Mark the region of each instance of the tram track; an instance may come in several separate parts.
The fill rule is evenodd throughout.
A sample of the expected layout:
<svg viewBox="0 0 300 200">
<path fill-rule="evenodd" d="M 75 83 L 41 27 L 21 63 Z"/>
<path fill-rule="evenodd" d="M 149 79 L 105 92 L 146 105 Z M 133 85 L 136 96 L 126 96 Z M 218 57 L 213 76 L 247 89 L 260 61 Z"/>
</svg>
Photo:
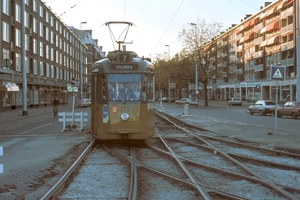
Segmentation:
<svg viewBox="0 0 300 200">
<path fill-rule="evenodd" d="M 299 164 L 300 160 L 298 154 L 275 150 L 266 149 L 254 144 L 253 145 L 232 141 L 205 130 L 197 130 L 196 127 L 184 126 L 184 123 L 174 122 L 163 115 L 158 121 L 154 137 L 147 140 L 144 148 L 130 146 L 116 145 L 106 146 L 101 143 L 91 148 L 92 154 L 85 156 L 83 164 L 77 165 L 79 168 L 73 178 L 68 180 L 66 188 L 58 195 L 57 199 L 73 198 L 80 199 L 90 198 L 129 199 L 212 199 L 244 199 L 263 198 L 286 199 L 300 199 L 299 179 L 295 176 L 300 174 Z M 279 182 L 272 178 L 266 173 L 261 174 L 262 170 L 282 172 L 294 176 L 296 180 L 289 180 L 289 177 Z M 73 194 L 79 187 L 82 194 Z M 83 192 L 89 190 L 88 194 Z M 41 199 L 51 199 L 47 197 Z"/>
</svg>

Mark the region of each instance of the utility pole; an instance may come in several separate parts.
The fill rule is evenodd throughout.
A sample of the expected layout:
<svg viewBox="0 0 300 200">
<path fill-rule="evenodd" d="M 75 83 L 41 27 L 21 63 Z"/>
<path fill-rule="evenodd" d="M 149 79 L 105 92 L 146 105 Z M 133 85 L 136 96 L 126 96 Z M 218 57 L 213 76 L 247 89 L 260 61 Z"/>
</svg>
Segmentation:
<svg viewBox="0 0 300 200">
<path fill-rule="evenodd" d="M 83 65 L 82 66 L 83 58 L 83 50 L 81 42 L 82 43 L 83 43 L 82 36 L 82 24 L 86 24 L 87 23 L 85 20 L 84 22 L 80 22 L 80 100 L 82 100 L 83 90 Z"/>
<path fill-rule="evenodd" d="M 170 105 L 170 77 L 169 75 L 168 82 L 168 101 Z M 167 48 L 168 46 L 168 59 L 170 62 L 170 46 L 169 45 L 165 45 Z"/>
<path fill-rule="evenodd" d="M 26 55 L 26 51 L 25 44 L 26 46 L 25 40 L 26 42 L 25 25 L 25 0 L 22 0 L 21 11 L 21 22 L 22 26 L 21 30 L 22 40 L 22 54 L 21 56 L 22 62 L 21 62 L 23 67 L 22 70 L 22 79 L 23 105 L 23 110 L 22 114 L 23 116 L 27 116 L 28 115 L 27 106 L 27 73 L 26 75 L 27 68 L 25 60 Z"/>
</svg>

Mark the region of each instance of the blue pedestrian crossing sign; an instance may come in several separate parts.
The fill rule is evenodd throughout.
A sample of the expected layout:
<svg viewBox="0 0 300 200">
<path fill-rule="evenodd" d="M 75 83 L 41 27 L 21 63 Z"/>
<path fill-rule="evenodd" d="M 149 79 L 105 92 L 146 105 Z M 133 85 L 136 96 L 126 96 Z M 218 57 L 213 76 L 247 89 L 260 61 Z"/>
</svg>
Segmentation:
<svg viewBox="0 0 300 200">
<path fill-rule="evenodd" d="M 285 66 L 271 66 L 271 80 L 275 80 L 284 81 L 285 79 Z"/>
</svg>

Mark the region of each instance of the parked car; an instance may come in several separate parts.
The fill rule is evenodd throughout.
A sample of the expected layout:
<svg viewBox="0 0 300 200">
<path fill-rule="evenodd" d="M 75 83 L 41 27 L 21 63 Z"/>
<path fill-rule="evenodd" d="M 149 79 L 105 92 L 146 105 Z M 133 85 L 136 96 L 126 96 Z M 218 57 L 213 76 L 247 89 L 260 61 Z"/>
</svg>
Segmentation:
<svg viewBox="0 0 300 200">
<path fill-rule="evenodd" d="M 87 106 L 90 107 L 91 105 L 91 99 L 86 99 Z"/>
<path fill-rule="evenodd" d="M 258 100 L 254 105 L 250 105 L 248 109 L 249 110 L 251 115 L 255 114 L 253 113 L 258 113 L 264 116 L 267 114 L 274 114 L 275 112 L 276 102 L 271 100 Z"/>
<path fill-rule="evenodd" d="M 232 99 L 228 101 L 229 106 L 235 106 L 233 105 L 240 106 L 241 106 L 243 102 L 241 99 L 235 98 L 230 98 Z"/>
<path fill-rule="evenodd" d="M 167 97 L 163 97 L 160 99 L 158 99 L 158 101 L 167 102 L 169 102 L 169 98 Z M 175 101 L 171 96 L 170 98 L 170 102 L 174 102 Z"/>
<path fill-rule="evenodd" d="M 87 99 L 82 99 L 78 101 L 80 102 L 79 103 L 77 107 L 89 107 L 90 105 Z"/>
<path fill-rule="evenodd" d="M 277 117 L 280 118 L 283 116 L 291 116 L 293 120 L 294 119 L 295 119 L 300 116 L 300 102 L 293 101 L 289 101 L 287 102 L 283 105 L 284 106 L 278 108 L 277 113 Z"/>
<path fill-rule="evenodd" d="M 182 98 L 180 99 L 175 101 L 175 103 L 180 105 L 185 104 L 190 104 L 190 102 L 189 98 Z"/>
</svg>

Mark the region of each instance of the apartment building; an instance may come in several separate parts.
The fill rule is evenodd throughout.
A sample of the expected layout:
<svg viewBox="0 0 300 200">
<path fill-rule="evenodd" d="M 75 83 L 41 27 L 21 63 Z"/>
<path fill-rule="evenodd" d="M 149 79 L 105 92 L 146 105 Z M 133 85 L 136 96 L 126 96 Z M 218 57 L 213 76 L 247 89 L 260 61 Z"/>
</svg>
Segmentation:
<svg viewBox="0 0 300 200">
<path fill-rule="evenodd" d="M 267 2 L 260 8 L 259 12 L 253 15 L 247 15 L 242 19 L 240 24 L 236 24 L 229 28 L 217 38 L 215 40 L 218 44 L 220 51 L 217 56 L 221 62 L 217 64 L 222 66 L 224 75 L 211 82 L 210 98 L 215 99 L 227 100 L 232 97 L 240 98 L 249 101 L 255 101 L 261 99 L 276 99 L 276 81 L 272 80 L 272 66 L 285 66 L 285 81 L 278 81 L 278 97 L 279 101 L 292 100 L 296 100 L 296 86 L 300 87 L 297 83 L 297 76 L 296 33 L 296 25 L 298 18 L 296 21 L 296 9 L 294 0 L 279 0 L 274 2 Z"/>
<path fill-rule="evenodd" d="M 88 76 L 88 67 L 93 62 L 102 57 L 102 53 L 101 48 L 97 46 L 97 41 L 92 39 L 92 31 L 83 31 L 82 35 L 80 30 L 72 29 L 62 22 L 60 18 L 53 13 L 51 9 L 46 4 L 39 0 L 25 0 L 25 12 L 24 21 L 22 18 L 22 0 L 2 0 L 0 7 L 1 13 L 0 17 L 1 25 L 0 38 L 0 59 L 1 63 L 0 70 L 0 84 L 1 88 L 0 93 L 0 110 L 7 109 L 14 109 L 19 106 L 23 106 L 23 89 L 26 87 L 27 105 L 33 107 L 42 105 L 45 106 L 51 104 L 54 98 L 58 98 L 61 103 L 66 103 L 72 94 L 67 89 L 68 84 L 75 78 L 82 80 L 81 94 L 88 98 L 88 87 L 89 83 Z M 21 61 L 25 47 L 25 64 Z M 23 74 L 26 70 L 26 85 L 23 85 L 24 79 Z M 24 39 L 24 49 L 22 45 L 23 38 L 26 38 Z M 23 37 L 22 30 L 26 31 Z M 85 37 L 84 41 L 80 36 Z"/>
</svg>

